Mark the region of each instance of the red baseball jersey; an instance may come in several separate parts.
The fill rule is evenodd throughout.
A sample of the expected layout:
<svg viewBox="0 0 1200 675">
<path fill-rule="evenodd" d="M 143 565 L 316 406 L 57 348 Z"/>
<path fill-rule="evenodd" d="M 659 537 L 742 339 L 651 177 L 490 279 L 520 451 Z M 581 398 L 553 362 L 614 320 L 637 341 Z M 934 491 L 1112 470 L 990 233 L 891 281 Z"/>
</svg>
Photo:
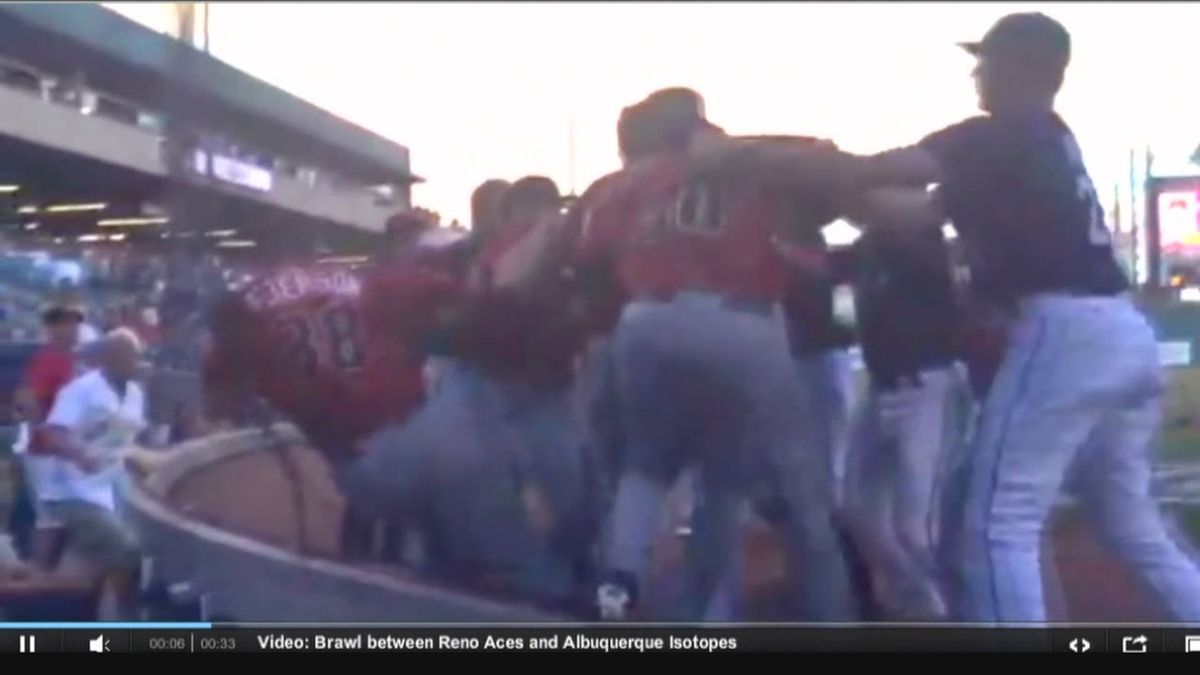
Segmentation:
<svg viewBox="0 0 1200 675">
<path fill-rule="evenodd" d="M 472 280 L 470 296 L 461 308 L 463 313 L 459 338 L 464 356 L 473 360 L 498 375 L 523 379 L 537 385 L 562 386 L 571 379 L 573 357 L 582 350 L 586 342 L 586 329 L 571 310 L 571 290 L 562 273 L 569 256 L 560 253 L 560 248 L 567 239 L 565 230 L 537 231 L 548 223 L 513 221 L 503 224 L 488 237 L 473 260 L 467 277 Z M 492 280 L 502 260 L 523 244 L 525 236 L 546 236 L 546 247 L 535 265 L 537 282 L 520 289 L 497 287 Z M 557 228 L 566 225 L 552 224 Z"/>
<path fill-rule="evenodd" d="M 589 251 L 589 255 L 573 264 L 576 285 L 586 304 L 586 320 L 589 333 L 600 335 L 608 333 L 615 327 L 628 296 L 627 290 L 618 282 L 608 261 L 597 251 Z M 573 247 L 581 247 L 585 237 L 594 237 L 593 228 L 613 228 L 625 213 L 626 204 L 621 197 L 627 178 L 626 171 L 617 171 L 599 178 L 588 187 L 573 206 L 567 220 L 568 240 Z"/>
<path fill-rule="evenodd" d="M 351 453 L 355 442 L 389 422 L 403 420 L 423 401 L 422 357 L 416 346 L 417 335 L 433 322 L 440 298 L 455 294 L 456 284 L 444 276 L 416 265 L 398 265 L 373 272 L 365 279 L 345 269 L 288 267 L 260 279 L 218 307 L 214 329 L 214 347 L 206 364 L 206 380 L 211 386 L 246 385 L 294 421 L 324 451 L 339 454 Z"/>
<path fill-rule="evenodd" d="M 786 281 L 785 258 L 775 235 L 776 228 L 789 226 L 788 219 L 794 216 L 792 205 L 752 182 L 723 177 L 693 177 L 688 175 L 686 159 L 678 156 L 661 155 L 628 167 L 619 183 L 606 189 L 605 203 L 596 206 L 583 226 L 577 250 L 577 263 L 584 268 L 610 256 L 615 262 L 620 281 L 632 296 L 667 297 L 686 290 L 705 291 L 752 299 L 777 300 L 783 296 Z"/>
</svg>

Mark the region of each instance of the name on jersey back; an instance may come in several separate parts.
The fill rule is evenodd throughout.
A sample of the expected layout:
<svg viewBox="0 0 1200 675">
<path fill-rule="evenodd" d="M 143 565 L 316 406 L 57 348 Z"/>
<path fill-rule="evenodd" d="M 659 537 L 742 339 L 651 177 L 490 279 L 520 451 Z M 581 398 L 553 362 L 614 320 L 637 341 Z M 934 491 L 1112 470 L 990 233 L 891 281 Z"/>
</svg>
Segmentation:
<svg viewBox="0 0 1200 675">
<path fill-rule="evenodd" d="M 311 296 L 357 297 L 361 289 L 361 284 L 358 278 L 348 271 L 336 269 L 324 270 L 309 270 L 297 268 L 290 268 L 281 271 L 252 286 L 246 293 L 246 302 L 253 310 L 263 310 L 295 302 Z"/>
</svg>

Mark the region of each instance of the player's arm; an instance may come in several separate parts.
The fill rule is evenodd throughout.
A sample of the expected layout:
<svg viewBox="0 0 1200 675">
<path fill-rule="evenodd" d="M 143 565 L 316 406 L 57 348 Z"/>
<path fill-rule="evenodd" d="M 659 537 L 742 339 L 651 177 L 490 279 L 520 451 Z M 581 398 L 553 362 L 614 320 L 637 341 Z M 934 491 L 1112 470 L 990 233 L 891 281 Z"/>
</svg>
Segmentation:
<svg viewBox="0 0 1200 675">
<path fill-rule="evenodd" d="M 566 266 L 569 252 L 569 230 L 563 215 L 556 213 L 546 213 L 541 215 L 521 238 L 508 247 L 495 263 L 491 283 L 494 289 L 514 292 L 519 294 L 528 292 L 547 282 L 547 276 L 556 274 Z"/>
<path fill-rule="evenodd" d="M 778 136 L 734 137 L 706 134 L 692 144 L 689 150 L 691 168 L 694 173 L 717 173 L 748 178 L 761 183 L 815 187 L 835 189 L 846 180 L 842 178 L 852 169 L 853 156 L 838 149 L 832 142 L 804 137 L 782 137 Z"/>
<path fill-rule="evenodd" d="M 96 470 L 98 466 L 89 455 L 88 448 L 73 430 L 83 421 L 84 407 L 81 398 L 84 391 L 77 387 L 68 384 L 58 395 L 44 425 L 40 429 L 44 447 L 49 453 L 75 463 L 88 472 Z"/>
<path fill-rule="evenodd" d="M 920 144 L 894 149 L 870 156 L 852 156 L 846 161 L 847 181 L 853 189 L 864 190 L 882 186 L 904 186 L 921 187 L 941 182 L 943 175 L 942 168 L 936 156 Z"/>
<path fill-rule="evenodd" d="M 875 155 L 855 157 L 848 163 L 847 186 L 859 191 L 885 186 L 902 186 L 921 187 L 934 184 L 943 185 L 950 178 L 975 173 L 980 161 L 987 162 L 1005 146 L 1005 129 L 989 117 L 982 116 L 968 119 L 931 133 L 912 145 L 893 149 Z"/>
<path fill-rule="evenodd" d="M 939 191 L 923 187 L 887 186 L 871 189 L 842 197 L 841 210 L 846 217 L 865 229 L 877 228 L 911 230 L 940 227 L 946 219 Z"/>
<path fill-rule="evenodd" d="M 980 116 L 967 119 L 929 134 L 914 144 L 872 155 L 852 157 L 847 163 L 847 171 L 844 177 L 848 188 L 863 191 L 884 186 L 906 186 L 919 187 L 945 183 L 947 178 L 969 172 L 980 159 L 985 161 L 1004 145 L 1004 127 L 996 124 L 991 117 Z"/>
<path fill-rule="evenodd" d="M 1004 126 L 998 126 L 990 117 L 974 117 L 934 132 L 915 144 L 871 156 L 851 158 L 847 163 L 837 195 L 839 207 L 848 218 L 868 227 L 922 228 L 941 225 L 946 220 L 943 197 L 948 187 L 960 192 L 965 184 L 980 185 L 981 167 L 1003 152 L 1006 144 Z M 933 184 L 939 186 L 935 191 L 926 188 Z"/>
</svg>

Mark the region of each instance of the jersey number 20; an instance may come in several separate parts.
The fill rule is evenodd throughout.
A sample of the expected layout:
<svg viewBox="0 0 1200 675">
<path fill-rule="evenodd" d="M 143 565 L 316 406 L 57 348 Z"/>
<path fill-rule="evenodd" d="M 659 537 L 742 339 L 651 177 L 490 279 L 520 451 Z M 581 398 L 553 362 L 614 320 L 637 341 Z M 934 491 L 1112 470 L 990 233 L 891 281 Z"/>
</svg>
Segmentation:
<svg viewBox="0 0 1200 675">
<path fill-rule="evenodd" d="M 1077 143 L 1070 135 L 1063 138 L 1063 147 L 1069 164 L 1076 173 L 1075 190 L 1077 199 L 1082 202 L 1087 211 L 1089 243 L 1094 246 L 1109 246 L 1112 242 L 1111 234 L 1104 222 L 1104 213 L 1094 186 L 1084 167 L 1082 154 Z"/>
<path fill-rule="evenodd" d="M 291 361 L 305 374 L 313 374 L 322 360 L 321 344 L 326 345 L 327 353 L 324 360 L 338 370 L 347 371 L 357 370 L 365 364 L 364 351 L 359 341 L 357 319 L 353 309 L 346 307 L 334 307 L 320 314 L 315 321 L 303 316 L 296 316 L 280 319 L 276 324 L 276 330 L 285 338 L 283 347 Z M 323 341 L 314 340 L 320 330 Z"/>
</svg>

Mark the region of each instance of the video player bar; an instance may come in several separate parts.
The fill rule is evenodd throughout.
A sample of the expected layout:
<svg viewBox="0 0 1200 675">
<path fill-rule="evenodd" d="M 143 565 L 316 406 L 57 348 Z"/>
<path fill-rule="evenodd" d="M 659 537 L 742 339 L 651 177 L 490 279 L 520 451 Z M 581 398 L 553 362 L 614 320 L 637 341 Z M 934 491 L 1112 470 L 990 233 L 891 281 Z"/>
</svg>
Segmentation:
<svg viewBox="0 0 1200 675">
<path fill-rule="evenodd" d="M 77 653 L 401 652 L 699 652 L 886 653 L 1064 653 L 1087 654 L 1200 653 L 1200 628 L 1154 627 L 1005 628 L 999 629 L 952 627 L 862 627 L 834 628 L 782 626 L 733 627 L 638 625 L 589 626 L 452 626 L 276 627 L 268 625 L 217 625 L 194 629 L 165 629 L 149 624 L 144 627 L 73 627 L 68 629 L 8 627 L 0 623 L 0 653 Z"/>
</svg>

